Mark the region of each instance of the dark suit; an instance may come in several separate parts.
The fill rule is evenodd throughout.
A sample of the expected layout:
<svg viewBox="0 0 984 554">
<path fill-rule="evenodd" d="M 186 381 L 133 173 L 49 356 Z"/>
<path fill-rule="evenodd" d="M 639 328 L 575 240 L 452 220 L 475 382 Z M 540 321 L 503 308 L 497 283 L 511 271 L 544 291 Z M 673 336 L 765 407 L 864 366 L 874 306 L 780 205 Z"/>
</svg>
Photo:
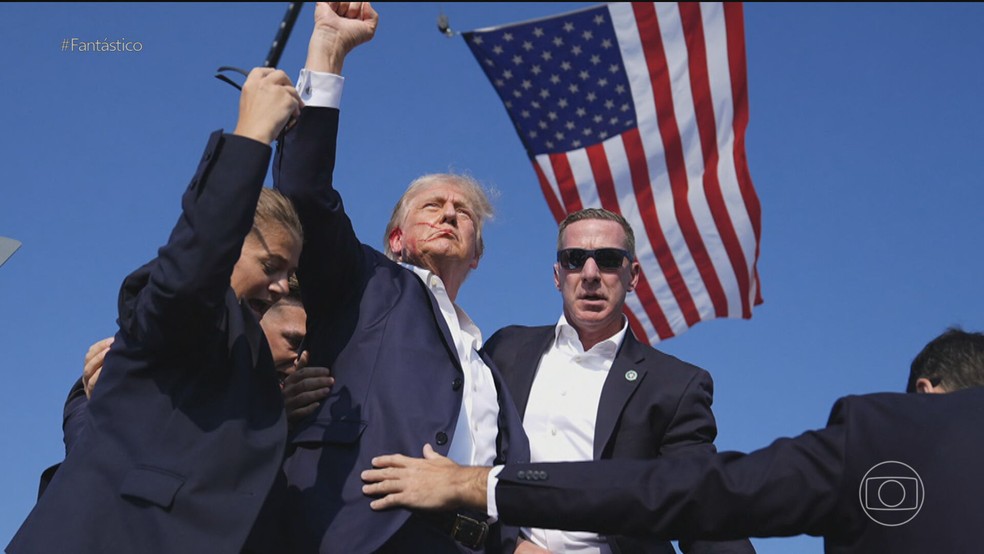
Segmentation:
<svg viewBox="0 0 984 554">
<path fill-rule="evenodd" d="M 178 552 L 239 553 L 278 471 L 285 441 L 287 423 L 270 352 L 253 312 L 238 302 L 228 283 L 250 226 L 271 153 L 269 147 L 253 140 L 216 132 L 211 138 L 198 170 L 182 200 L 183 211 L 169 239 L 153 261 L 126 277 L 119 296 L 119 331 L 105 362 L 99 383 L 83 414 L 84 431 L 8 548 L 8 552 L 174 553 Z"/>
<path fill-rule="evenodd" d="M 716 435 L 716 425 L 711 409 L 713 390 L 712 379 L 706 371 L 642 344 L 627 330 L 602 389 L 594 432 L 594 459 L 652 459 L 677 453 L 708 455 L 715 451 L 713 441 Z M 512 326 L 498 331 L 487 342 L 484 348 L 500 370 L 521 414 L 525 414 L 529 396 L 540 361 L 555 340 L 555 326 L 528 327 Z M 674 552 L 667 541 L 610 535 L 608 542 L 614 552 Z M 687 552 L 737 553 L 754 551 L 747 540 L 730 543 L 699 542 L 683 546 Z M 632 380 L 625 376 L 633 371 Z"/>
<path fill-rule="evenodd" d="M 984 476 L 980 470 L 984 452 L 984 436 L 979 427 L 984 418 L 984 387 L 941 395 L 888 393 L 846 397 L 835 405 L 826 428 L 789 439 L 780 439 L 768 447 L 748 454 L 724 453 L 700 460 L 669 458 L 647 462 L 625 461 L 567 464 L 508 465 L 500 475 L 496 495 L 500 518 L 509 523 L 575 528 L 611 533 L 630 532 L 665 536 L 701 536 L 720 539 L 741 536 L 786 536 L 805 533 L 825 537 L 825 551 L 832 554 L 875 553 L 979 552 L 984 544 Z M 608 485 L 585 496 L 583 483 L 598 481 Z"/>
<path fill-rule="evenodd" d="M 298 272 L 308 316 L 306 343 L 312 365 L 331 367 L 336 383 L 315 414 L 300 424 L 292 435 L 284 468 L 288 480 L 286 522 L 291 552 L 372 552 L 400 533 L 386 548 L 425 552 L 458 551 L 449 535 L 436 533 L 429 523 L 405 510 L 374 512 L 362 492 L 360 472 L 371 467 L 371 457 L 395 452 L 418 456 L 426 442 L 446 456 L 462 403 L 463 372 L 448 328 L 434 297 L 416 275 L 358 240 L 337 191 L 331 187 L 338 109 L 305 108 L 297 125 L 281 143 L 274 172 L 278 188 L 296 203 L 305 231 L 305 243 Z M 499 399 L 498 460 L 528 460 L 528 450 L 518 414 L 493 368 Z M 417 544 L 408 545 L 410 535 Z"/>
</svg>

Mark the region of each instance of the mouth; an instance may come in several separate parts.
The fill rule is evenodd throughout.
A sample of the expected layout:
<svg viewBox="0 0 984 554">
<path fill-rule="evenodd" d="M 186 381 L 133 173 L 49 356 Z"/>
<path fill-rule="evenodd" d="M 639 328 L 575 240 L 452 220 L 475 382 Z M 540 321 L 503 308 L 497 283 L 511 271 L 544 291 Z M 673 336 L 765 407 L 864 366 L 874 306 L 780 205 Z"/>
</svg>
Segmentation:
<svg viewBox="0 0 984 554">
<path fill-rule="evenodd" d="M 261 299 L 249 299 L 247 302 L 248 307 L 257 315 L 258 319 L 261 318 L 270 307 L 271 303 Z"/>
</svg>

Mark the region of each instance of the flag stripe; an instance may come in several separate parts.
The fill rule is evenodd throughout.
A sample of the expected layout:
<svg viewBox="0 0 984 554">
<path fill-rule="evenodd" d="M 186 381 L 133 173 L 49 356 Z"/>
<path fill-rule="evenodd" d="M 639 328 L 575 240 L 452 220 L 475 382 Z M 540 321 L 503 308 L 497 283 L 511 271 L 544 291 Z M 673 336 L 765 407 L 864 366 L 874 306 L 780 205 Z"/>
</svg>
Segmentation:
<svg viewBox="0 0 984 554">
<path fill-rule="evenodd" d="M 583 209 L 582 203 L 577 190 L 577 186 L 573 178 L 570 164 L 565 154 L 551 154 L 549 158 L 558 187 L 560 191 L 565 213 L 569 213 Z"/>
</svg>

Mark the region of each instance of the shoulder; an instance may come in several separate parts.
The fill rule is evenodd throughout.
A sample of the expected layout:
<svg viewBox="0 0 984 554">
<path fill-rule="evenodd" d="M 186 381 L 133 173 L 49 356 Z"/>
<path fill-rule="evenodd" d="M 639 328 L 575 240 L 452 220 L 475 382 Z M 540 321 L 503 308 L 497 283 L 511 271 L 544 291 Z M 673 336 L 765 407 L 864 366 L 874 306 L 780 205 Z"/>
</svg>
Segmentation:
<svg viewBox="0 0 984 554">
<path fill-rule="evenodd" d="M 662 382 L 668 381 L 683 386 L 693 383 L 704 383 L 708 386 L 712 386 L 712 378 L 707 371 L 695 365 L 663 352 L 653 347 L 640 342 L 630 335 L 626 335 L 625 342 L 618 355 L 622 357 L 626 356 L 655 373 Z"/>
<path fill-rule="evenodd" d="M 532 327 L 528 326 L 512 325 L 503 328 L 495 332 L 485 343 L 483 349 L 489 353 L 493 353 L 499 349 L 509 349 L 515 347 L 523 341 L 534 340 L 552 336 L 554 330 L 554 326 L 536 326 Z"/>
</svg>

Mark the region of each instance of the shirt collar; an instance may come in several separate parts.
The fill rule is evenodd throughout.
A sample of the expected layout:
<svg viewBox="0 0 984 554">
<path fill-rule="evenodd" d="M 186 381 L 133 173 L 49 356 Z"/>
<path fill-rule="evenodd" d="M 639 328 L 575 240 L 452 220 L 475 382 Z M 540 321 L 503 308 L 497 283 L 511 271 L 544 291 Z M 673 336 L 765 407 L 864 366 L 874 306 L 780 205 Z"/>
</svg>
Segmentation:
<svg viewBox="0 0 984 554">
<path fill-rule="evenodd" d="M 624 339 L 627 329 L 627 319 L 623 316 L 621 329 L 610 337 L 598 343 L 585 353 L 575 328 L 568 323 L 564 314 L 562 313 L 555 328 L 554 348 L 572 348 L 574 352 L 600 356 L 608 360 L 614 360 L 616 354 Z"/>
<path fill-rule="evenodd" d="M 397 262 L 403 267 L 415 273 L 424 283 L 427 287 L 439 300 L 443 297 L 453 308 L 457 316 L 460 328 L 474 340 L 473 347 L 477 350 L 481 349 L 483 343 L 483 339 L 481 331 L 466 312 L 459 306 L 455 303 L 450 301 L 447 291 L 442 279 L 436 274 L 430 270 L 404 262 Z"/>
</svg>

